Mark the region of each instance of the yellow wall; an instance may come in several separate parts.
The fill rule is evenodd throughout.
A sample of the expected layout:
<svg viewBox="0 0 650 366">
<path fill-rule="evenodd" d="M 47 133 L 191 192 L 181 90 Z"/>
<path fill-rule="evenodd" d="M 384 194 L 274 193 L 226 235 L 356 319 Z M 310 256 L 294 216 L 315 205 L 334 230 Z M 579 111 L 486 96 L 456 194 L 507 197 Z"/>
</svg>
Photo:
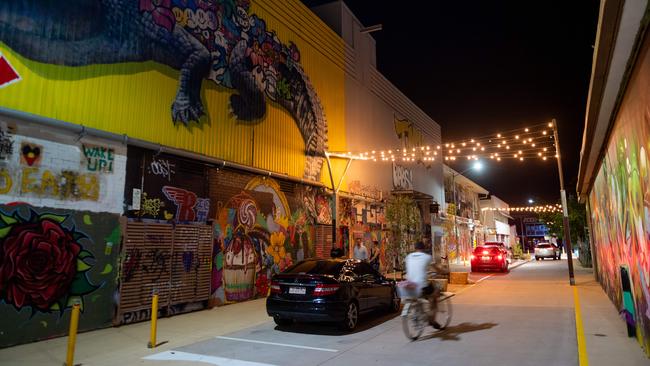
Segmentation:
<svg viewBox="0 0 650 366">
<path fill-rule="evenodd" d="M 261 123 L 254 125 L 239 124 L 228 113 L 229 96 L 236 91 L 222 87 L 207 79 L 203 81 L 202 98 L 208 117 L 203 124 L 192 124 L 188 127 L 173 124 L 171 118 L 171 106 L 177 90 L 179 72 L 167 66 L 151 62 L 66 67 L 34 62 L 19 55 L 0 42 L 0 50 L 21 76 L 22 80 L 0 89 L 0 106 L 83 125 L 231 161 L 302 178 L 304 167 L 304 143 L 294 120 L 283 108 L 272 102 L 267 102 L 267 112 Z M 345 151 L 343 41 L 297 0 L 285 1 L 253 1 L 250 11 L 266 21 L 268 30 L 274 30 L 283 44 L 294 42 L 300 51 L 302 64 L 322 104 L 328 126 L 329 150 Z M 320 178 L 325 183 L 330 183 L 325 163 Z M 343 170 L 340 162 L 335 169 Z"/>
</svg>

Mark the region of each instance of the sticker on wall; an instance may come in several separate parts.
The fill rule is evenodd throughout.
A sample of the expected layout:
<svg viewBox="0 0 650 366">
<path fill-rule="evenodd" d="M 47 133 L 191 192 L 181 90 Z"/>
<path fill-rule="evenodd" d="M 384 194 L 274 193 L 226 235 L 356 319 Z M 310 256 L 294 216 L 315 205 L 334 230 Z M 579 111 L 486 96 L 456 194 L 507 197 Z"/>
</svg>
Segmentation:
<svg viewBox="0 0 650 366">
<path fill-rule="evenodd" d="M 1 88 L 22 80 L 17 72 L 5 57 L 0 52 L 0 88 Z"/>
<path fill-rule="evenodd" d="M 39 166 L 42 159 L 43 146 L 27 142 L 23 142 L 20 149 L 21 155 L 20 159 L 22 164 L 30 166 L 30 167 Z"/>
<path fill-rule="evenodd" d="M 13 140 L 12 135 L 8 132 L 4 130 L 0 129 L 0 160 L 9 160 L 13 154 Z"/>
</svg>

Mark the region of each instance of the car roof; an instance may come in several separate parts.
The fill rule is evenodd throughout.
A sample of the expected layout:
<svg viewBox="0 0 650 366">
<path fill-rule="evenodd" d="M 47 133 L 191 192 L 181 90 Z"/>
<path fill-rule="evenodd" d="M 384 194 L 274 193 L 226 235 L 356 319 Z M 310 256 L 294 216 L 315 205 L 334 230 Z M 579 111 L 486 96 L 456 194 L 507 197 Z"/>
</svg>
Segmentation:
<svg viewBox="0 0 650 366">
<path fill-rule="evenodd" d="M 484 245 L 486 246 L 490 245 L 505 246 L 505 244 L 501 242 L 485 242 Z"/>
</svg>

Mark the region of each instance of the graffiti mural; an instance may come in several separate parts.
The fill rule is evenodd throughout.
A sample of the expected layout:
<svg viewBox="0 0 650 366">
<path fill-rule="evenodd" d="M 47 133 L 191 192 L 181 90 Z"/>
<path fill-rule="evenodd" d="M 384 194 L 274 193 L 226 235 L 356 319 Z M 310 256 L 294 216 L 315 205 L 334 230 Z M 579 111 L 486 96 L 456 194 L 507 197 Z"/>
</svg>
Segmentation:
<svg viewBox="0 0 650 366">
<path fill-rule="evenodd" d="M 109 326 L 113 311 L 112 295 L 115 288 L 115 274 L 113 270 L 118 257 L 111 251 L 106 251 L 105 246 L 120 242 L 118 215 L 39 208 L 21 204 L 14 206 L 0 206 L 0 316 L 3 320 L 3 328 L 15 330 L 11 332 L 0 332 L 0 347 L 66 334 L 71 306 L 76 303 L 80 304 L 81 312 L 80 331 Z"/>
<path fill-rule="evenodd" d="M 327 214 L 318 212 L 327 210 L 319 205 L 329 205 L 329 198 L 312 187 L 294 186 L 291 194 L 287 194 L 277 181 L 264 177 L 257 177 L 227 171 L 211 172 L 211 180 L 219 181 L 220 190 L 211 193 L 211 199 L 217 203 L 213 255 L 212 286 L 212 303 L 217 305 L 227 302 L 242 301 L 268 294 L 270 278 L 295 262 L 315 255 L 315 227 L 319 214 L 326 220 Z M 248 183 L 243 187 L 233 186 L 233 182 L 242 181 L 242 177 L 249 177 Z M 239 192 L 229 197 L 223 192 Z"/>
<path fill-rule="evenodd" d="M 623 294 L 620 275 L 620 266 L 628 266 L 630 275 L 636 321 L 636 335 L 646 351 L 650 355 L 650 88 L 650 44 L 646 42 L 645 49 L 638 62 L 639 67 L 633 74 L 616 120 L 605 156 L 589 196 L 589 204 L 592 234 L 600 282 L 618 309 L 623 309 Z"/>
<path fill-rule="evenodd" d="M 323 154 L 327 147 L 327 124 L 320 101 L 300 62 L 300 53 L 295 43 L 282 44 L 274 30 L 267 29 L 266 21 L 250 11 L 250 0 L 221 1 L 217 0 L 191 1 L 169 0 L 117 0 L 106 3 L 87 3 L 74 7 L 75 16 L 61 13 L 61 9 L 49 1 L 34 1 L 0 2 L 0 39 L 15 51 L 32 60 L 49 64 L 72 66 L 154 61 L 181 71 L 176 96 L 171 105 L 171 119 L 176 123 L 200 122 L 206 111 L 201 99 L 202 80 L 206 78 L 226 88 L 235 89 L 237 93 L 230 96 L 230 109 L 237 119 L 251 123 L 259 123 L 266 113 L 266 98 L 285 108 L 296 122 L 304 141 L 307 158 L 303 177 L 316 180 L 320 175 Z M 31 25 L 27 30 L 17 24 L 52 24 L 60 30 L 55 42 L 53 36 Z M 44 48 L 49 52 L 34 52 Z M 42 42 L 48 42 L 49 47 L 44 47 Z M 123 19 L 117 23 L 111 19 Z"/>
<path fill-rule="evenodd" d="M 181 222 L 204 222 L 208 220 L 211 206 L 210 201 L 207 197 L 207 191 L 204 166 L 197 163 L 179 159 L 175 157 L 159 155 L 151 151 L 137 148 L 129 148 L 125 196 L 124 199 L 128 202 L 132 200 L 132 189 L 141 189 L 140 210 L 127 211 L 127 216 L 134 218 Z"/>
<path fill-rule="evenodd" d="M 115 149 L 111 147 L 111 169 L 122 172 L 118 174 L 107 174 L 106 170 L 89 171 L 86 167 L 87 161 L 81 152 L 88 144 L 81 142 L 72 145 L 13 133 L 4 132 L 0 138 L 0 149 L 5 149 L 4 160 L 0 159 L 0 196 L 4 202 L 24 202 L 35 205 L 78 210 L 95 210 L 118 213 L 122 211 L 121 197 L 124 180 L 124 168 L 127 156 L 115 153 Z M 9 148 L 13 145 L 16 152 L 8 154 Z"/>
</svg>

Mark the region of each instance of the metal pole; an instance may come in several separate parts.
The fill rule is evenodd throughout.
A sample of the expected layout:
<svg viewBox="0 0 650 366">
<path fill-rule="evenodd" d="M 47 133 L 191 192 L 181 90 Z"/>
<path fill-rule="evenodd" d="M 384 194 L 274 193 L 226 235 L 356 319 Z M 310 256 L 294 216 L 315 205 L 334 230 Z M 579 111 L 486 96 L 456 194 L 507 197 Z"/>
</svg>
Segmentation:
<svg viewBox="0 0 650 366">
<path fill-rule="evenodd" d="M 569 276 L 570 285 L 574 286 L 575 284 L 574 271 L 572 257 L 572 251 L 568 213 L 567 201 L 566 196 L 566 192 L 564 187 L 563 170 L 562 170 L 560 146 L 559 142 L 557 124 L 555 119 L 553 119 L 552 124 L 556 149 L 556 157 L 560 182 L 560 190 L 563 209 L 563 216 L 564 238 L 565 248 L 567 253 L 567 257 Z"/>
<path fill-rule="evenodd" d="M 332 246 L 336 245 L 336 231 L 337 227 L 336 224 L 338 203 L 337 196 L 337 190 L 334 181 L 332 167 L 329 154 L 326 151 L 325 155 L 328 168 L 331 185 L 334 203 L 332 215 Z"/>
<path fill-rule="evenodd" d="M 456 251 L 456 261 L 458 265 L 460 261 L 460 251 L 459 238 L 457 226 L 457 211 L 458 213 L 457 200 L 456 193 L 455 178 L 458 174 L 454 175 L 453 173 L 452 176 L 453 199 L 454 203 L 454 210 L 453 214 L 454 220 L 454 231 Z"/>
<path fill-rule="evenodd" d="M 79 318 L 80 310 L 80 304 L 74 304 L 72 309 L 69 329 L 68 344 L 67 349 L 66 362 L 63 366 L 73 366 L 74 355 L 76 342 L 76 338 L 78 327 Z"/>
</svg>

